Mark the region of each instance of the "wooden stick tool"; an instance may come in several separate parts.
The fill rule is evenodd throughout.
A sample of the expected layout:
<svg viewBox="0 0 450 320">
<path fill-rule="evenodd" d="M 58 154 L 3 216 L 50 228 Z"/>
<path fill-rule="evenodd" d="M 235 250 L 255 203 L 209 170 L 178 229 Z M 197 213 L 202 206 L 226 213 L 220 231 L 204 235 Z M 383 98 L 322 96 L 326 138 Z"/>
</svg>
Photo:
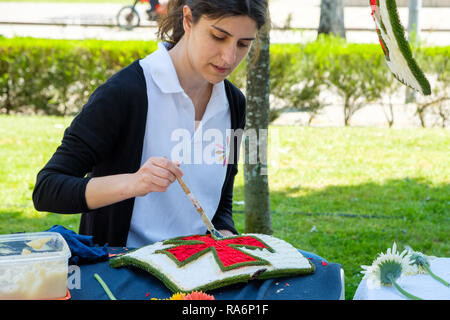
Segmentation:
<svg viewBox="0 0 450 320">
<path fill-rule="evenodd" d="M 215 229 L 211 221 L 204 211 L 196 197 L 193 194 L 182 179 L 179 177 L 177 177 L 178 182 L 198 213 L 199 213 L 203 221 L 210 233 L 218 238 L 224 238 L 224 237 L 220 232 Z"/>
</svg>

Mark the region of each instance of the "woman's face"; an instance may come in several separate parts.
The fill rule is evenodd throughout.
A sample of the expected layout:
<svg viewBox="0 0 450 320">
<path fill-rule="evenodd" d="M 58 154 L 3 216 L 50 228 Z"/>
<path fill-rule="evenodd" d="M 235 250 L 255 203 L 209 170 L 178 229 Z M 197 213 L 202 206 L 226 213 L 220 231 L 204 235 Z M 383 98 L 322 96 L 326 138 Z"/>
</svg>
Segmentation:
<svg viewBox="0 0 450 320">
<path fill-rule="evenodd" d="M 237 67 L 247 54 L 254 39 L 257 33 L 257 23 L 248 16 L 233 16 L 212 20 L 202 16 L 196 24 L 189 23 L 193 17 L 189 15 L 190 11 L 188 7 L 184 14 L 190 19 L 184 19 L 185 27 L 185 35 L 187 42 L 187 50 L 190 63 L 196 72 L 200 73 L 207 81 L 214 84 L 223 80 Z"/>
</svg>

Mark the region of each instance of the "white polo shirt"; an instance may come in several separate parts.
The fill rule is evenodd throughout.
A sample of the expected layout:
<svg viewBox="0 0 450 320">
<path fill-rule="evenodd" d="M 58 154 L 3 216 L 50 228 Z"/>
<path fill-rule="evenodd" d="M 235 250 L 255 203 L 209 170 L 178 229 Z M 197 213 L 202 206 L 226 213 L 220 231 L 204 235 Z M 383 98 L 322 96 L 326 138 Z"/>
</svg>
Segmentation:
<svg viewBox="0 0 450 320">
<path fill-rule="evenodd" d="M 184 174 L 183 179 L 197 198 L 208 216 L 212 219 L 218 207 L 227 168 L 228 139 L 231 123 L 229 105 L 223 81 L 213 86 L 212 94 L 202 119 L 195 131 L 195 110 L 192 101 L 180 85 L 172 60 L 164 44 L 160 42 L 156 51 L 139 61 L 146 80 L 148 103 L 148 109 L 141 166 L 151 157 L 166 157 L 171 160 L 177 160 L 181 163 L 180 167 Z M 127 247 L 140 247 L 154 242 L 191 234 L 202 234 L 208 231 L 199 215 L 179 185 L 176 181 L 164 193 L 154 192 L 142 197 L 136 197 L 127 242 Z"/>
</svg>

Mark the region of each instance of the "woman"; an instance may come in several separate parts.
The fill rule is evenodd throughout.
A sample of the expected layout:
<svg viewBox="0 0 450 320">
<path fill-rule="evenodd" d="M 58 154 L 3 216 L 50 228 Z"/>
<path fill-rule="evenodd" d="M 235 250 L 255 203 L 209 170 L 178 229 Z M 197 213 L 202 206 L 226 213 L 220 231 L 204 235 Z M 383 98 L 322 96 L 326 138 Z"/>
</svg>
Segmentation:
<svg viewBox="0 0 450 320">
<path fill-rule="evenodd" d="M 82 213 L 79 234 L 93 235 L 95 243 L 116 246 L 138 247 L 157 241 L 189 234 L 206 233 L 206 227 L 176 181 L 176 177 L 182 177 L 203 206 L 216 228 L 225 235 L 237 234 L 232 218 L 232 199 L 234 178 L 237 172 L 237 160 L 227 164 L 184 161 L 173 159 L 179 144 L 174 138 L 188 134 L 187 142 L 196 145 L 202 140 L 202 132 L 214 130 L 225 136 L 231 130 L 243 129 L 245 125 L 245 99 L 241 91 L 225 79 L 245 57 L 260 28 L 266 23 L 267 0 L 177 0 L 169 2 L 167 17 L 160 21 L 158 36 L 164 42 L 158 43 L 158 50 L 141 60 L 136 61 L 110 78 L 93 93 L 81 112 L 66 130 L 61 144 L 47 164 L 38 174 L 33 196 L 36 210 L 60 213 Z M 234 158 L 237 159 L 239 140 L 232 136 L 230 140 Z M 187 159 L 189 148 L 183 148 L 183 159 Z"/>
</svg>

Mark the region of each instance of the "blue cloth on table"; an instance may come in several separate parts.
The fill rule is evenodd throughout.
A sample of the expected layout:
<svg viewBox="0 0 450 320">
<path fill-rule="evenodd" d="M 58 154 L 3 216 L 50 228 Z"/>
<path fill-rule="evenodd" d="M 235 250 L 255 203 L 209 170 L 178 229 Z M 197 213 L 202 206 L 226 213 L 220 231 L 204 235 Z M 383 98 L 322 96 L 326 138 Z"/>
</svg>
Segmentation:
<svg viewBox="0 0 450 320">
<path fill-rule="evenodd" d="M 296 249 L 301 253 L 305 256 L 305 257 L 309 259 L 309 258 L 314 259 L 328 263 L 328 261 L 322 257 L 318 255 L 311 252 L 299 249 Z"/>
<path fill-rule="evenodd" d="M 312 253 L 300 250 L 315 266 L 315 273 L 293 277 L 284 277 L 265 280 L 252 280 L 245 283 L 238 283 L 209 291 L 208 294 L 213 294 L 216 300 L 338 300 L 341 295 L 342 287 L 340 269 L 340 264 L 328 262 L 321 257 Z M 88 264 L 80 267 L 80 283 L 78 287 L 75 286 L 77 274 L 69 275 L 68 282 L 72 300 L 109 300 L 108 296 L 94 277 L 94 273 L 98 273 L 118 300 L 149 300 L 153 298 L 163 299 L 168 298 L 173 294 L 159 279 L 140 269 L 134 267 L 112 268 L 107 261 L 94 264 Z M 133 248 L 111 247 L 107 249 L 112 254 L 121 254 Z"/>
<path fill-rule="evenodd" d="M 71 256 L 69 260 L 69 264 L 75 264 L 77 265 L 85 263 L 91 263 L 100 261 L 104 261 L 108 259 L 108 253 L 107 244 L 103 247 L 96 246 L 93 242 L 93 237 L 85 235 L 80 235 L 75 232 L 64 227 L 60 225 L 55 225 L 46 231 L 60 233 L 67 243 L 69 247 L 71 252 Z"/>
</svg>

